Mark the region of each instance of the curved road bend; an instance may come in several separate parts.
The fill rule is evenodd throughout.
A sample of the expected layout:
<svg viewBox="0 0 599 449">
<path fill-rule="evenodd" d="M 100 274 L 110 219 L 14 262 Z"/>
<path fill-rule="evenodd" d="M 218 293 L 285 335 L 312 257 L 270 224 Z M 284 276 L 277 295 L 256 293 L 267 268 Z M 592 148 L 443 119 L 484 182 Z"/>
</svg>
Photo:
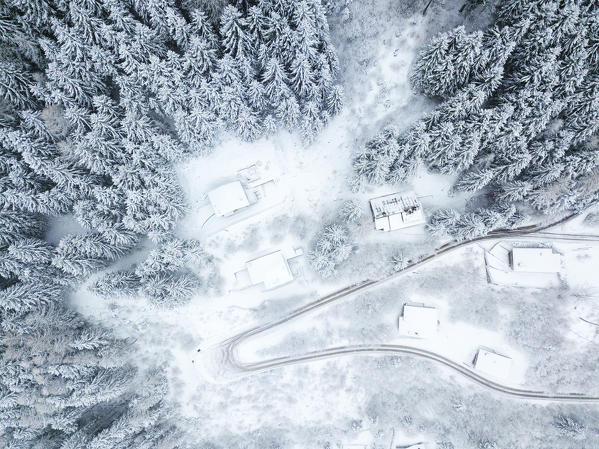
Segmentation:
<svg viewBox="0 0 599 449">
<path fill-rule="evenodd" d="M 512 397 L 539 400 L 585 403 L 599 403 L 599 397 L 582 395 L 577 393 L 554 393 L 516 388 L 496 382 L 482 375 L 465 364 L 461 364 L 434 352 L 409 346 L 379 344 L 381 345 L 367 345 L 345 346 L 310 352 L 299 356 L 286 356 L 253 363 L 240 364 L 234 354 L 230 353 L 230 361 L 237 368 L 246 372 L 257 372 L 266 371 L 274 368 L 345 355 L 376 354 L 386 354 L 414 356 L 439 363 L 457 372 L 482 386 Z"/>
<path fill-rule="evenodd" d="M 289 356 L 248 364 L 241 363 L 236 356 L 236 347 L 244 340 L 273 328 L 297 317 L 329 304 L 339 299 L 348 297 L 371 289 L 396 279 L 443 255 L 461 248 L 481 241 L 508 238 L 534 237 L 534 234 L 564 223 L 574 218 L 580 214 L 572 214 L 555 222 L 545 225 L 531 225 L 510 230 L 497 230 L 487 235 L 460 242 L 449 242 L 427 256 L 409 264 L 401 270 L 378 280 L 367 280 L 344 288 L 298 308 L 281 318 L 253 328 L 236 335 L 213 346 L 222 348 L 225 352 L 225 360 L 236 368 L 244 372 L 263 371 L 282 366 L 344 355 L 387 353 L 416 356 L 441 363 L 476 382 L 491 389 L 514 397 L 556 401 L 585 402 L 599 402 L 599 398 L 576 393 L 560 394 L 551 394 L 538 391 L 519 389 L 497 383 L 487 378 L 465 365 L 458 363 L 438 354 L 415 347 L 396 345 L 348 346 L 327 349 L 293 357 Z M 578 237 L 599 239 L 599 236 L 573 235 L 553 233 L 552 238 L 575 241 Z"/>
</svg>

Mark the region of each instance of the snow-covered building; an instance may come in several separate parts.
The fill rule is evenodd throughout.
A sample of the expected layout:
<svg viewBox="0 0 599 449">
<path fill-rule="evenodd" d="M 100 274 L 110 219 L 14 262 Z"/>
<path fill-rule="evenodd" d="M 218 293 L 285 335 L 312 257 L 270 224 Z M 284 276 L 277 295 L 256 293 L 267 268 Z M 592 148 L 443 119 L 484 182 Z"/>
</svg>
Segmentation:
<svg viewBox="0 0 599 449">
<path fill-rule="evenodd" d="M 269 290 L 291 282 L 294 278 L 289 266 L 288 261 L 282 251 L 278 250 L 251 260 L 245 263 L 245 269 L 235 273 L 236 282 L 239 287 L 246 287 L 256 285 L 263 285 L 266 290 Z"/>
<path fill-rule="evenodd" d="M 438 312 L 436 308 L 431 306 L 412 304 L 404 304 L 402 313 L 399 319 L 399 330 L 401 335 L 420 338 L 428 338 L 432 337 L 436 334 L 439 322 L 438 319 Z"/>
<path fill-rule="evenodd" d="M 238 210 L 246 207 L 250 205 L 249 201 L 244 188 L 240 181 L 234 181 L 222 185 L 208 192 L 208 198 L 212 206 L 215 215 L 223 217 L 230 215 Z"/>
<path fill-rule="evenodd" d="M 475 369 L 481 372 L 497 378 L 508 378 L 509 376 L 512 362 L 511 358 L 497 353 L 489 349 L 480 347 L 478 350 L 474 359 L 473 364 Z"/>
<path fill-rule="evenodd" d="M 532 248 L 514 247 L 509 254 L 510 265 L 513 271 L 520 272 L 551 273 L 555 273 L 560 271 L 560 255 L 553 252 L 552 248 Z"/>
<path fill-rule="evenodd" d="M 562 267 L 561 255 L 551 248 L 539 244 L 535 245 L 528 241 L 503 241 L 495 244 L 490 250 L 486 250 L 484 255 L 488 281 L 494 284 L 533 288 L 546 288 L 559 286 L 561 281 L 560 275 Z"/>
<path fill-rule="evenodd" d="M 424 224 L 425 218 L 422 206 L 420 202 L 414 194 L 410 193 L 394 193 L 371 199 L 370 204 L 376 230 L 391 231 L 401 229 L 412 226 Z"/>
</svg>

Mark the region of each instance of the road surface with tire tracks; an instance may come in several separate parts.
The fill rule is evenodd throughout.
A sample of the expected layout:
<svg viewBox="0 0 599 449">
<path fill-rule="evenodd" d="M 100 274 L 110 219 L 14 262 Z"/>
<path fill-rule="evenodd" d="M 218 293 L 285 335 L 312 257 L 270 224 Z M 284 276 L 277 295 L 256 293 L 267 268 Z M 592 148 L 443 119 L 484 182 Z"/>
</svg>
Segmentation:
<svg viewBox="0 0 599 449">
<path fill-rule="evenodd" d="M 591 396 L 580 393 L 554 393 L 518 388 L 500 383 L 481 374 L 468 365 L 451 360 L 444 356 L 425 349 L 406 345 L 391 345 L 387 344 L 342 346 L 315 351 L 296 356 L 286 356 L 250 363 L 243 363 L 238 356 L 238 346 L 247 339 L 281 325 L 293 319 L 326 306 L 338 300 L 362 293 L 392 281 L 410 272 L 439 257 L 469 245 L 488 240 L 523 238 L 549 238 L 553 240 L 584 241 L 599 241 L 599 235 L 550 233 L 544 230 L 563 224 L 580 214 L 572 214 L 550 224 L 529 226 L 508 230 L 498 230 L 483 236 L 460 242 L 451 242 L 442 246 L 432 253 L 406 265 L 403 269 L 377 280 L 367 280 L 344 288 L 303 306 L 281 318 L 245 331 L 221 342 L 211 348 L 221 351 L 220 362 L 239 373 L 256 373 L 290 365 L 346 355 L 389 354 L 418 357 L 438 363 L 491 390 L 516 398 L 550 401 L 584 403 L 599 403 L 599 396 Z"/>
</svg>

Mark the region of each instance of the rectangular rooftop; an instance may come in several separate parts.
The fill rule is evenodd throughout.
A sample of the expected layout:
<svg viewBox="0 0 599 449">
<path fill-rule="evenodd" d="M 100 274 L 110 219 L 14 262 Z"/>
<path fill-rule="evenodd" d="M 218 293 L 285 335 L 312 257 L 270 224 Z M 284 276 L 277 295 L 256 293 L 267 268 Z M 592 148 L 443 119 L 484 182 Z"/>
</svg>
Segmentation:
<svg viewBox="0 0 599 449">
<path fill-rule="evenodd" d="M 422 206 L 420 202 L 414 194 L 410 193 L 394 193 L 371 199 L 370 203 L 376 230 L 390 231 L 418 225 L 425 223 L 425 218 Z"/>
</svg>

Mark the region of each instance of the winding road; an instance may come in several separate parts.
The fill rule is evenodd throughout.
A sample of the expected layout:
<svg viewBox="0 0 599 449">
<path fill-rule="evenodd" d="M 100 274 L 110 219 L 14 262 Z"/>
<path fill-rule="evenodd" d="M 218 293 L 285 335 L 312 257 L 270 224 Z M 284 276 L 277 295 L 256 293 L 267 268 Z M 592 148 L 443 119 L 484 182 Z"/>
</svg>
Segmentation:
<svg viewBox="0 0 599 449">
<path fill-rule="evenodd" d="M 364 345 L 344 346 L 315 351 L 297 356 L 287 356 L 254 363 L 237 364 L 237 367 L 245 371 L 256 372 L 265 371 L 284 366 L 346 355 L 367 355 L 386 354 L 417 357 L 438 363 L 455 371 L 482 386 L 512 397 L 559 402 L 598 403 L 599 397 L 592 396 L 576 393 L 550 393 L 513 387 L 496 382 L 482 375 L 467 365 L 458 363 L 439 354 L 424 349 L 402 345 Z M 234 362 L 239 359 L 233 358 Z"/>
<path fill-rule="evenodd" d="M 550 233 L 543 231 L 565 223 L 580 214 L 572 214 L 550 224 L 529 226 L 508 230 L 497 230 L 487 235 L 460 242 L 454 241 L 444 245 L 432 253 L 406 265 L 403 269 L 377 280 L 367 280 L 344 288 L 303 306 L 278 319 L 247 330 L 225 340 L 210 348 L 221 353 L 220 362 L 231 370 L 240 373 L 256 373 L 290 365 L 346 355 L 360 355 L 389 354 L 418 357 L 438 363 L 460 374 L 474 382 L 493 391 L 516 398 L 560 402 L 593 403 L 599 402 L 599 397 L 576 393 L 556 393 L 518 388 L 500 383 L 483 375 L 468 365 L 454 361 L 444 356 L 425 349 L 406 345 L 392 345 L 386 344 L 341 346 L 310 352 L 295 356 L 286 356 L 250 363 L 243 363 L 238 356 L 238 346 L 251 337 L 274 328 L 296 318 L 329 305 L 336 301 L 379 287 L 384 284 L 391 282 L 437 258 L 464 247 L 487 240 L 522 238 L 549 238 L 553 240 L 584 241 L 599 241 L 599 235 Z"/>
</svg>

